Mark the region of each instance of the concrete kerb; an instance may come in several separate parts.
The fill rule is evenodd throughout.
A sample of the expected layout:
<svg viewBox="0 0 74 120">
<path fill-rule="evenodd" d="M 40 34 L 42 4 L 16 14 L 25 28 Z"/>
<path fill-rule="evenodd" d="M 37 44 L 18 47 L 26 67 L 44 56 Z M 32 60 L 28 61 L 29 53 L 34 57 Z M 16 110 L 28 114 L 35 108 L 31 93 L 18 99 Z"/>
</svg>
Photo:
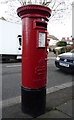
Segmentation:
<svg viewBox="0 0 74 120">
<path fill-rule="evenodd" d="M 46 97 L 46 104 L 47 108 L 52 108 L 63 103 L 67 100 L 72 98 L 72 85 L 74 85 L 74 82 L 69 82 L 58 86 L 50 87 L 52 88 L 47 88 L 46 93 L 47 94 Z M 2 105 L 3 109 L 5 107 L 12 106 L 16 104 L 21 103 L 21 96 L 16 96 L 18 97 L 11 98 L 6 100 L 0 101 L 0 109 Z"/>
</svg>

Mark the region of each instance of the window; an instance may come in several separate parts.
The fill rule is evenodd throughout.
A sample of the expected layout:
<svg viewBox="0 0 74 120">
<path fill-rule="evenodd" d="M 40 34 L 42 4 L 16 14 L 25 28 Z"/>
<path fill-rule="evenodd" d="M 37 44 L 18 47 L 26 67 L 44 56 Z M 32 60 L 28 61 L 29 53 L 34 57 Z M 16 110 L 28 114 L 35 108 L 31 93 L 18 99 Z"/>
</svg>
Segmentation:
<svg viewBox="0 0 74 120">
<path fill-rule="evenodd" d="M 20 35 L 18 35 L 19 44 L 21 47 L 22 43 L 22 36 Z"/>
</svg>

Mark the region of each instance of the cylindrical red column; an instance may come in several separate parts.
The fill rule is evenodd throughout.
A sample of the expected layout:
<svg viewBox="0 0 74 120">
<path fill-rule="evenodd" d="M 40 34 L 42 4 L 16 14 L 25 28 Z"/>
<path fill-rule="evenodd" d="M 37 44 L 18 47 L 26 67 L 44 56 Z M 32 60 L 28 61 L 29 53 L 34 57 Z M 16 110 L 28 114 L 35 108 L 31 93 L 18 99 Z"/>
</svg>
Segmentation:
<svg viewBox="0 0 74 120">
<path fill-rule="evenodd" d="M 51 11 L 49 8 L 41 5 L 37 5 L 31 4 L 33 5 L 26 5 L 19 8 L 18 8 L 17 12 L 18 16 L 20 16 L 22 20 L 22 54 L 22 85 L 21 89 L 22 95 L 22 108 L 23 112 L 26 112 L 34 116 L 36 116 L 40 114 L 44 113 L 45 109 L 46 97 L 46 85 L 47 67 L 47 46 L 46 48 L 47 40 L 47 25 L 48 17 L 50 17 Z"/>
</svg>

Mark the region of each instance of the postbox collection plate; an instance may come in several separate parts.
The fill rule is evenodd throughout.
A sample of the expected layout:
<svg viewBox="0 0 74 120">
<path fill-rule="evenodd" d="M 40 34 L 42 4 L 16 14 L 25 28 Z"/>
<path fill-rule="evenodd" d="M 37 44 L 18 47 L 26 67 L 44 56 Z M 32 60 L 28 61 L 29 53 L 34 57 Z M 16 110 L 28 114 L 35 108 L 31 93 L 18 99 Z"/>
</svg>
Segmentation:
<svg viewBox="0 0 74 120">
<path fill-rule="evenodd" d="M 39 36 L 38 47 L 45 47 L 46 35 L 46 33 L 44 32 L 39 32 Z"/>
</svg>

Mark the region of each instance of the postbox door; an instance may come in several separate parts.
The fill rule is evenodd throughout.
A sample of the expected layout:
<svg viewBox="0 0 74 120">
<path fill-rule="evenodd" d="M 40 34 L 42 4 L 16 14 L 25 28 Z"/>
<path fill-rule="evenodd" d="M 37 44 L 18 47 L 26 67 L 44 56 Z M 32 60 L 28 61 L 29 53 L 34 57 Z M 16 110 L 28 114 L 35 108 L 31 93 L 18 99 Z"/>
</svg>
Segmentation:
<svg viewBox="0 0 74 120">
<path fill-rule="evenodd" d="M 34 78 L 35 82 L 35 87 L 40 86 L 41 87 L 46 85 L 47 70 L 47 46 L 46 48 L 47 40 L 47 23 L 42 21 L 34 21 L 36 22 L 35 26 L 36 25 L 35 27 L 36 31 L 36 36 L 37 34 L 36 39 L 36 58 L 35 56 L 36 59 L 35 70 L 34 74 L 35 72 L 34 76 L 35 74 Z"/>
<path fill-rule="evenodd" d="M 23 81 L 22 79 L 22 85 L 29 88 L 38 88 L 42 87 L 46 85 L 46 78 L 47 74 L 46 76 L 47 70 L 47 49 L 46 45 L 47 35 L 47 23 L 43 21 L 39 20 L 35 20 L 35 18 L 25 18 L 25 20 L 23 20 L 23 27 L 24 25 L 23 32 L 23 38 L 24 36 L 23 45 L 23 56 L 24 56 L 22 60 L 22 73 L 23 71 L 22 77 Z M 26 28 L 28 29 L 26 33 Z M 30 23 L 28 26 L 28 22 Z M 27 37 L 26 39 L 26 35 L 27 33 Z"/>
</svg>

